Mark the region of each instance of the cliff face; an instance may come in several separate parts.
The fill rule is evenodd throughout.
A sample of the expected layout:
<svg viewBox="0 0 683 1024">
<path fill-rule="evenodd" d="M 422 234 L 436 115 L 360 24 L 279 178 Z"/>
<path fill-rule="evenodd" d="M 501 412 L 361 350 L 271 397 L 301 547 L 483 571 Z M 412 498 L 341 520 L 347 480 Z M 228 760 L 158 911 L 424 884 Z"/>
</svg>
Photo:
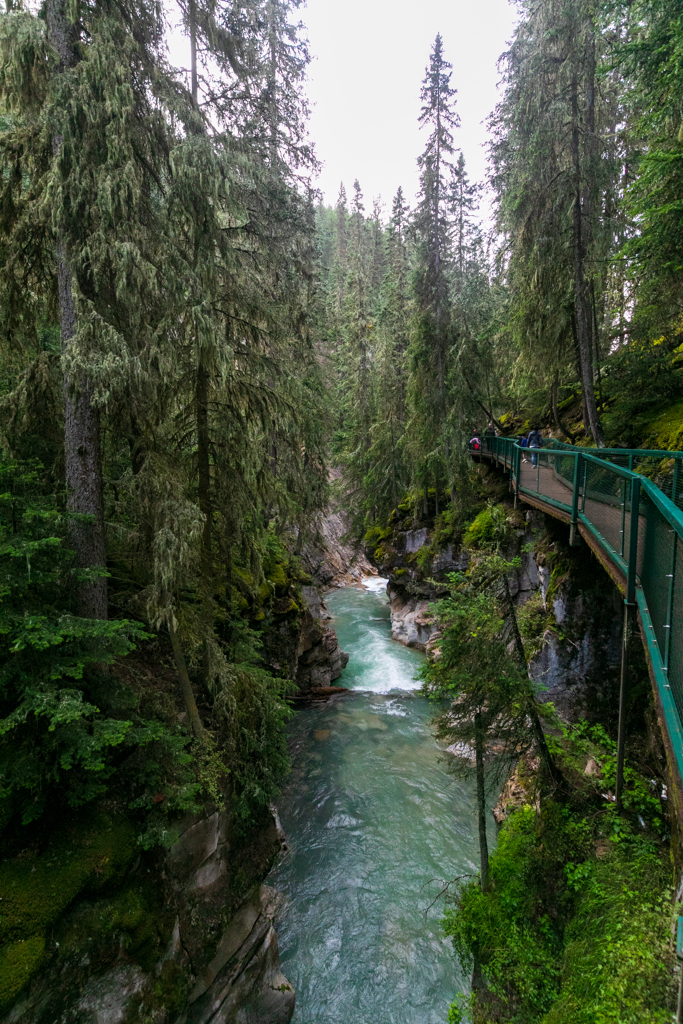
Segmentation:
<svg viewBox="0 0 683 1024">
<path fill-rule="evenodd" d="M 318 525 L 313 539 L 303 547 L 301 555 L 302 563 L 311 576 L 314 585 L 324 588 L 358 583 L 363 576 L 377 575 L 377 570 L 364 552 L 346 538 L 349 527 L 347 518 L 343 511 L 331 509 Z"/>
<path fill-rule="evenodd" d="M 563 718 L 572 720 L 616 714 L 621 630 L 621 598 L 613 584 L 587 547 L 569 548 L 567 527 L 537 511 L 516 512 L 519 525 L 509 555 L 521 557 L 521 568 L 509 581 L 519 616 L 532 645 L 531 674 L 543 689 L 543 699 L 552 700 Z M 392 635 L 398 642 L 428 652 L 438 646 L 439 636 L 429 607 L 447 592 L 447 573 L 466 570 L 469 553 L 447 537 L 443 542 L 431 523 L 416 524 L 410 529 L 400 529 L 400 522 L 393 528 L 381 532 L 377 548 L 368 550 L 380 572 L 389 578 L 387 590 L 391 608 Z"/>
<path fill-rule="evenodd" d="M 276 908 L 275 894 L 260 884 L 281 849 L 281 837 L 270 813 L 243 835 L 228 810 L 210 810 L 201 815 L 190 815 L 176 824 L 176 839 L 165 853 L 140 851 L 122 808 L 112 819 L 94 818 L 84 827 L 83 818 L 65 825 L 68 842 L 48 847 L 23 880 L 19 871 L 4 875 L 3 905 L 25 925 L 34 904 L 31 873 L 41 878 L 44 867 L 53 876 L 52 886 L 68 886 L 76 874 L 83 886 L 62 913 L 50 913 L 49 896 L 40 909 L 49 925 L 43 944 L 41 968 L 1 1018 L 4 1024 L 220 1024 L 287 1024 L 293 1013 L 295 994 L 279 967 L 277 939 L 271 923 Z M 103 839 L 109 839 L 105 855 L 101 855 Z"/>
</svg>

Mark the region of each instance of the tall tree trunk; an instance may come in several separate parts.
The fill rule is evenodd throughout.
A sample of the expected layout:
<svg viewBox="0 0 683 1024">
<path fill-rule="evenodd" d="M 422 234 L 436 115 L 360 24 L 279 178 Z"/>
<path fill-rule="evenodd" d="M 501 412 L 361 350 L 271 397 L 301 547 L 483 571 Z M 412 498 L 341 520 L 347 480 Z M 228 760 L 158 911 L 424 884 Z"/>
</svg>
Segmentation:
<svg viewBox="0 0 683 1024">
<path fill-rule="evenodd" d="M 196 406 L 198 470 L 198 497 L 200 510 L 204 517 L 201 547 L 201 571 L 202 605 L 205 630 L 213 629 L 212 556 L 212 516 L 209 425 L 208 416 L 208 373 L 205 367 L 200 363 L 197 370 L 196 389 Z M 208 639 L 203 641 L 202 662 L 202 674 L 205 685 L 209 684 L 210 674 L 210 653 Z"/>
<path fill-rule="evenodd" d="M 556 370 L 556 372 L 551 391 L 551 406 L 554 420 L 557 427 L 558 431 L 566 435 L 571 443 L 575 443 L 575 438 L 573 434 L 564 424 L 561 420 L 559 415 L 558 406 L 559 378 L 559 374 Z"/>
<path fill-rule="evenodd" d="M 527 715 L 530 722 L 540 759 L 550 780 L 554 786 L 559 786 L 563 780 L 549 750 L 535 701 L 532 696 L 527 705 Z M 513 603 L 507 576 L 504 576 L 504 588 L 510 623 L 513 635 L 516 657 L 520 668 L 528 677 L 528 666 L 516 614 L 516 610 Z"/>
<path fill-rule="evenodd" d="M 65 374 L 63 380 L 64 408 L 64 445 L 68 511 L 77 515 L 91 517 L 88 521 L 72 522 L 69 527 L 69 541 L 75 551 L 77 567 L 86 569 L 106 567 L 104 534 L 104 510 L 99 413 L 92 405 L 92 387 L 86 376 L 80 372 L 75 378 Z M 76 63 L 75 51 L 77 32 L 67 19 L 64 0 L 48 0 L 46 12 L 48 39 L 59 55 L 59 73 L 64 73 Z M 72 277 L 64 240 L 58 237 L 56 249 L 60 322 L 63 355 L 68 352 L 76 332 L 76 315 L 71 283 Z M 106 578 L 100 577 L 91 582 L 79 584 L 77 595 L 78 610 L 83 617 L 106 619 L 108 614 Z M 52 139 L 53 156 L 57 156 L 64 141 L 59 134 Z"/>
<path fill-rule="evenodd" d="M 186 664 L 179 641 L 170 617 L 167 624 L 177 670 L 190 726 L 194 737 L 200 742 L 204 742 L 205 735 L 192 688 Z"/>
<path fill-rule="evenodd" d="M 484 892 L 487 888 L 489 860 L 486 823 L 486 798 L 484 760 L 484 733 L 481 712 L 477 711 L 474 718 L 475 735 L 476 777 L 478 820 L 480 857 L 481 887 Z"/>
<path fill-rule="evenodd" d="M 584 244 L 582 232 L 582 188 L 579 137 L 578 81 L 575 74 L 572 83 L 572 122 L 571 147 L 574 172 L 573 240 L 574 285 L 578 349 L 580 362 L 581 382 L 589 428 L 594 441 L 601 447 L 604 443 L 595 398 L 592 367 L 592 349 L 586 287 L 584 272 Z"/>
</svg>

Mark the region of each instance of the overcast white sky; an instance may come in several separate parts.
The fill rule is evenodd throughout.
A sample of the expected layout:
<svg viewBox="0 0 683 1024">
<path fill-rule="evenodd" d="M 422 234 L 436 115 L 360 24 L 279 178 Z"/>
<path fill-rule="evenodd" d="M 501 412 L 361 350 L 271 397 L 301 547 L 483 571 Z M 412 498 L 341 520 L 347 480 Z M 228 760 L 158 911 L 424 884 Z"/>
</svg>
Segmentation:
<svg viewBox="0 0 683 1024">
<path fill-rule="evenodd" d="M 463 150 L 471 179 L 482 180 L 487 159 L 483 146 L 486 136 L 485 120 L 497 102 L 498 60 L 512 34 L 517 14 L 513 0 L 344 0 L 309 0 L 299 15 L 306 26 L 313 61 L 309 73 L 308 92 L 312 106 L 310 133 L 323 168 L 318 184 L 327 203 L 334 205 L 342 179 L 350 197 L 354 178 L 358 177 L 365 197 L 366 211 L 371 211 L 373 197 L 381 195 L 388 212 L 399 184 L 412 205 L 418 185 L 416 159 L 425 144 L 417 125 L 420 86 L 436 34 L 442 34 L 446 59 L 453 65 L 451 84 L 458 90 L 457 105 L 462 124 L 456 135 L 456 145 Z M 174 61 L 188 65 L 187 42 L 175 31 L 170 41 Z"/>
<path fill-rule="evenodd" d="M 517 15 L 515 4 L 506 0 L 346 0 L 341 4 L 323 0 L 309 0 L 302 13 L 314 59 L 310 69 L 309 96 L 314 105 L 310 127 L 319 158 L 324 165 L 319 184 L 328 203 L 335 203 L 341 179 L 350 195 L 354 177 L 358 177 L 366 199 L 366 209 L 370 210 L 373 196 L 381 195 L 388 209 L 399 184 L 411 203 L 417 188 L 416 158 L 425 145 L 417 125 L 420 86 L 437 31 L 442 34 L 446 59 L 453 65 L 451 84 L 458 90 L 457 104 L 462 124 L 455 141 L 463 150 L 471 177 L 481 180 L 485 169 L 485 120 L 497 101 L 498 74 L 496 63 L 512 34 Z"/>
</svg>

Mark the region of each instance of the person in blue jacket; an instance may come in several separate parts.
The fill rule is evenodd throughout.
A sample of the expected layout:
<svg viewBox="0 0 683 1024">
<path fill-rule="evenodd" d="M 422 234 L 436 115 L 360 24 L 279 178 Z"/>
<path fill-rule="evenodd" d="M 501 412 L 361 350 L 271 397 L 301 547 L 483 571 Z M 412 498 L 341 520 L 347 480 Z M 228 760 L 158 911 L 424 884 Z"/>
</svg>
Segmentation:
<svg viewBox="0 0 683 1024">
<path fill-rule="evenodd" d="M 523 435 L 519 441 L 519 446 L 523 449 L 528 449 L 528 439 L 527 435 Z M 524 451 L 522 458 L 522 463 L 527 463 L 526 451 Z"/>
</svg>

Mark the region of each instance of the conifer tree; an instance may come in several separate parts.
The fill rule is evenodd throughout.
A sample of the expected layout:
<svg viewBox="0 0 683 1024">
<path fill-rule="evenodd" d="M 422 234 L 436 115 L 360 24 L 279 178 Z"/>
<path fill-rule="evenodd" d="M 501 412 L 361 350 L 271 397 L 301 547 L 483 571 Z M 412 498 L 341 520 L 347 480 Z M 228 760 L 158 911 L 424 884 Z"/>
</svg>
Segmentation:
<svg viewBox="0 0 683 1024">
<path fill-rule="evenodd" d="M 445 60 L 441 35 L 437 35 L 422 84 L 419 126 L 429 132 L 424 151 L 418 161 L 420 172 L 420 192 L 414 222 L 416 245 L 416 263 L 413 289 L 415 305 L 412 385 L 414 406 L 417 417 L 414 428 L 416 451 L 422 450 L 426 473 L 430 462 L 438 475 L 439 462 L 445 464 L 447 475 L 451 473 L 451 441 L 448 428 L 448 397 L 450 310 L 448 287 L 448 270 L 451 257 L 451 233 L 447 207 L 449 170 L 454 149 L 453 130 L 460 124 L 455 108 L 456 91 L 450 85 L 452 65 Z M 436 392 L 436 402 L 432 398 L 433 388 Z"/>
<path fill-rule="evenodd" d="M 371 467 L 368 482 L 380 519 L 396 508 L 409 483 L 403 441 L 407 411 L 407 373 L 406 356 L 408 341 L 410 306 L 408 249 L 407 236 L 409 211 L 400 187 L 392 203 L 392 214 L 384 240 L 386 271 L 378 298 L 376 367 L 376 421 L 373 427 L 370 457 Z"/>
<path fill-rule="evenodd" d="M 372 353 L 375 326 L 371 304 L 372 239 L 364 214 L 363 196 L 359 182 L 355 179 L 353 200 L 351 205 L 344 307 L 343 333 L 345 361 L 348 368 L 350 391 L 345 395 L 348 421 L 348 437 L 349 467 L 360 498 L 369 464 L 373 407 Z"/>
</svg>

